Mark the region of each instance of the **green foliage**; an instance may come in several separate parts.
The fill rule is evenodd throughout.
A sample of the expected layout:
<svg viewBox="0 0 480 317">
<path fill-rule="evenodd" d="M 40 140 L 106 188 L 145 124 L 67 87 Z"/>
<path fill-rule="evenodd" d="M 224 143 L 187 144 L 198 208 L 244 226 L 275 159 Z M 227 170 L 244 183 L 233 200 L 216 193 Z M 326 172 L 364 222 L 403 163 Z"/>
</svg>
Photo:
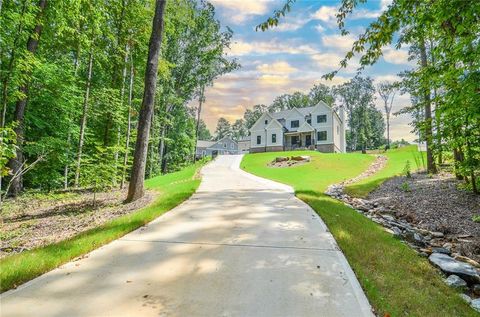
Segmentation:
<svg viewBox="0 0 480 317">
<path fill-rule="evenodd" d="M 12 127 L 6 127 L 4 128 L 0 128 L 0 177 L 6 176 L 10 170 L 7 168 L 7 164 L 10 159 L 15 157 L 16 153 L 16 135 Z"/>
<path fill-rule="evenodd" d="M 230 136 L 231 138 L 232 134 L 232 128 L 229 122 L 229 121 L 222 117 L 220 118 L 219 118 L 215 132 L 215 140 L 220 140 L 225 137 Z"/>
<path fill-rule="evenodd" d="M 42 159 L 23 178 L 23 188 L 47 191 L 67 187 L 74 183 L 80 140 L 80 124 L 85 117 L 86 125 L 79 171 L 81 185 L 101 190 L 117 185 L 124 171 L 128 172 L 135 143 L 137 121 L 144 85 L 143 81 L 154 6 L 147 0 L 117 1 L 81 0 L 49 1 L 41 20 L 37 19 L 38 1 L 26 0 L 22 1 L 3 1 L 0 18 L 2 33 L 0 40 L 0 114 L 6 114 L 1 126 L 11 126 L 18 98 L 28 97 L 28 105 L 25 112 L 23 143 L 18 145 L 28 166 L 42 155 Z M 149 146 L 148 174 L 152 176 L 164 172 L 177 170 L 193 159 L 195 123 L 194 115 L 188 105 L 205 86 L 211 85 L 216 78 L 239 67 L 237 60 L 227 58 L 226 51 L 231 42 L 232 30 L 223 28 L 215 17 L 215 9 L 210 3 L 191 0 L 173 0 L 167 2 L 164 38 L 158 72 L 157 96 Z M 41 22 L 43 27 L 38 48 L 34 55 L 27 51 L 27 42 L 36 24 Z M 5 165 L 12 156 L 12 146 L 2 148 L 2 175 L 6 175 Z M 92 78 L 88 81 L 89 57 L 93 57 Z M 211 138 L 204 124 L 199 131 L 206 139 Z M 20 85 L 28 84 L 28 96 L 19 90 Z M 160 142 L 165 144 L 160 154 Z M 127 141 L 127 131 L 130 127 L 130 135 Z M 3 187 L 9 182 L 8 175 Z"/>
<path fill-rule="evenodd" d="M 477 222 L 475 223 L 480 223 L 480 215 L 475 215 L 473 216 L 472 217 L 472 221 Z"/>
<path fill-rule="evenodd" d="M 407 178 L 411 178 L 411 171 L 410 160 L 407 160 L 405 164 L 405 166 L 403 170 L 404 177 L 405 175 Z"/>
<path fill-rule="evenodd" d="M 402 183 L 400 187 L 401 190 L 405 192 L 410 192 L 411 190 L 409 183 L 406 181 Z"/>
</svg>

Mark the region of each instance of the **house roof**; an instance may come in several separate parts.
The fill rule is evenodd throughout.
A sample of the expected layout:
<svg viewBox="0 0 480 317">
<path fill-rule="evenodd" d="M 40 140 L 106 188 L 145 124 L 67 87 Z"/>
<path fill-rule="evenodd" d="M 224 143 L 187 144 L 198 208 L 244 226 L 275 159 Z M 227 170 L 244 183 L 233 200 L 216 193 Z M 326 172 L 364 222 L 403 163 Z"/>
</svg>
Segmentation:
<svg viewBox="0 0 480 317">
<path fill-rule="evenodd" d="M 197 143 L 197 147 L 200 148 L 207 148 L 213 145 L 218 142 L 212 141 L 202 140 L 198 140 Z"/>
<path fill-rule="evenodd" d="M 299 133 L 306 132 L 310 132 L 314 131 L 314 129 L 308 122 L 304 122 L 297 130 L 297 132 L 301 132 Z"/>
<path fill-rule="evenodd" d="M 304 108 L 295 108 L 281 111 L 277 112 L 270 113 L 271 116 L 276 119 L 281 119 L 285 118 L 294 111 L 296 110 L 305 116 L 311 113 L 311 111 L 316 107 L 306 107 Z"/>
</svg>

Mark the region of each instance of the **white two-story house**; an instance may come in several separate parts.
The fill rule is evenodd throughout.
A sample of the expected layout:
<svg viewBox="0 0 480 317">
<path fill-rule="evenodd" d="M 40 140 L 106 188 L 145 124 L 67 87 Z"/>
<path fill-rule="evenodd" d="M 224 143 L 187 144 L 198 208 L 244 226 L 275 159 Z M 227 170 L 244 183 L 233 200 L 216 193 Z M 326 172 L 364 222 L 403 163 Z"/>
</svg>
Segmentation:
<svg viewBox="0 0 480 317">
<path fill-rule="evenodd" d="M 324 102 L 319 102 L 315 107 L 295 108 L 278 112 L 264 113 L 251 128 L 250 153 L 276 151 L 282 151 L 300 149 L 308 149 L 317 150 L 321 152 L 336 153 L 343 153 L 346 151 L 345 134 L 345 119 L 343 108 L 339 108 L 340 115 Z"/>
</svg>

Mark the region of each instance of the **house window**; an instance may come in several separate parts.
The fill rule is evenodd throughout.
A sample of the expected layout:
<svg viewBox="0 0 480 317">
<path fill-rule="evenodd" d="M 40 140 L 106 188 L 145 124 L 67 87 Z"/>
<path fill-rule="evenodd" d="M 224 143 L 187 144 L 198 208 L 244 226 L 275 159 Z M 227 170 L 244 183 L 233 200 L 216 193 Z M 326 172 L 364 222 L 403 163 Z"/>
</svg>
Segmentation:
<svg viewBox="0 0 480 317">
<path fill-rule="evenodd" d="M 326 141 L 327 139 L 327 131 L 318 131 L 317 134 L 317 140 L 320 141 Z"/>
<path fill-rule="evenodd" d="M 292 120 L 291 123 L 291 128 L 298 128 L 299 126 L 299 120 Z"/>
<path fill-rule="evenodd" d="M 234 144 L 232 142 L 230 145 L 231 149 L 234 149 Z"/>
<path fill-rule="evenodd" d="M 327 120 L 327 116 L 325 115 L 317 115 L 317 123 L 325 123 Z"/>
<path fill-rule="evenodd" d="M 272 136 L 272 143 L 276 143 L 276 134 L 272 134 L 271 138 Z"/>
<path fill-rule="evenodd" d="M 309 119 L 311 118 L 307 119 L 307 123 L 310 124 L 311 124 L 311 119 Z"/>
<path fill-rule="evenodd" d="M 226 148 L 227 148 L 227 144 L 225 143 L 223 143 L 223 147 Z"/>
<path fill-rule="evenodd" d="M 265 120 L 265 125 L 269 124 L 268 123 L 268 120 Z"/>
<path fill-rule="evenodd" d="M 257 145 L 261 144 L 261 136 L 257 136 Z"/>
<path fill-rule="evenodd" d="M 292 135 L 291 140 L 292 145 L 295 145 L 299 143 L 299 137 L 297 136 L 293 136 Z"/>
</svg>

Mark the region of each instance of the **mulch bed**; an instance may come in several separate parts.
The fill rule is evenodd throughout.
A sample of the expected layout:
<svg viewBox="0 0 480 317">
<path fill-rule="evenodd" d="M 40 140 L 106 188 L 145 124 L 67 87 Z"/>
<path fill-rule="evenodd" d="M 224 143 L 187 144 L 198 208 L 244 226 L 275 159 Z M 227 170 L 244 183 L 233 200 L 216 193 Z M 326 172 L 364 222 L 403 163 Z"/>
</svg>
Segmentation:
<svg viewBox="0 0 480 317">
<path fill-rule="evenodd" d="M 433 176 L 422 174 L 412 174 L 411 178 L 403 177 L 396 177 L 386 181 L 377 189 L 368 195 L 368 199 L 385 206 L 392 210 L 397 218 L 403 219 L 413 224 L 417 227 L 431 231 L 438 231 L 444 233 L 447 239 L 453 242 L 453 251 L 464 255 L 480 262 L 480 224 L 472 219 L 474 215 L 480 215 L 480 196 L 458 188 L 462 183 L 454 178 L 451 174 L 441 173 Z"/>
<path fill-rule="evenodd" d="M 20 197 L 12 201 L 8 201 L 0 216 L 0 258 L 67 239 L 83 231 L 96 227 L 112 219 L 135 211 L 149 204 L 155 196 L 154 191 L 147 191 L 144 197 L 131 203 L 126 204 L 122 203 L 126 196 L 126 190 L 114 190 L 109 192 L 97 193 L 94 204 L 93 193 L 89 192 L 74 193 L 65 195 L 60 199 L 38 199 L 30 197 Z"/>
</svg>

